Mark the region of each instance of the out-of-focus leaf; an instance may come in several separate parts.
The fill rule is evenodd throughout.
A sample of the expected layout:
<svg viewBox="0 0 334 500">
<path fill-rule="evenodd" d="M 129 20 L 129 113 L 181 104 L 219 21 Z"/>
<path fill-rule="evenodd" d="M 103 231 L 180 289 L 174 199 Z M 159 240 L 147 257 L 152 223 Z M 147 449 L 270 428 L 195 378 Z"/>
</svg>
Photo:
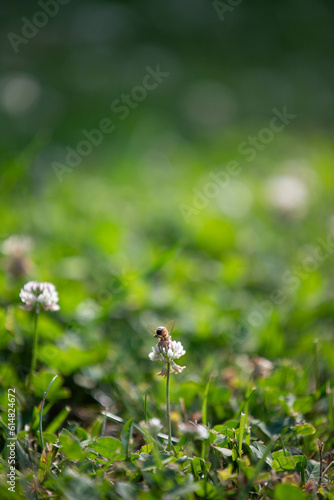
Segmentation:
<svg viewBox="0 0 334 500">
<path fill-rule="evenodd" d="M 52 344 L 48 344 L 41 347 L 39 353 L 39 357 L 43 363 L 58 370 L 61 373 L 67 375 L 79 369 L 99 362 L 104 361 L 108 351 L 107 347 L 100 346 L 99 348 L 92 348 L 88 350 L 83 350 L 72 347 L 65 351 Z"/>
<path fill-rule="evenodd" d="M 301 424 L 295 427 L 295 431 L 298 435 L 303 436 L 308 436 L 313 434 L 317 431 L 316 430 L 313 425 L 312 425 L 308 423 L 304 423 L 306 424 Z"/>
<path fill-rule="evenodd" d="M 286 470 L 294 470 L 296 465 L 292 457 L 285 456 L 282 456 L 275 458 L 272 463 L 272 468 L 279 472 Z"/>
<path fill-rule="evenodd" d="M 121 448 L 122 444 L 120 441 L 112 437 L 102 437 L 97 439 L 94 443 L 92 443 L 91 447 L 101 455 L 106 458 L 110 460 L 114 459 L 115 453 L 115 452 L 119 450 Z"/>
<path fill-rule="evenodd" d="M 48 426 L 45 432 L 50 433 L 56 432 L 67 417 L 71 410 L 69 406 L 64 406 L 60 412 Z"/>
<path fill-rule="evenodd" d="M 72 460 L 84 460 L 85 456 L 81 448 L 79 443 L 72 435 L 67 429 L 63 429 L 59 437 L 59 441 L 62 447 L 62 450 L 66 457 Z"/>
<path fill-rule="evenodd" d="M 56 435 L 51 433 L 45 432 L 43 432 L 43 437 L 44 443 L 49 443 L 53 444 L 57 443 L 57 439 L 58 440 Z M 39 435 L 39 431 L 37 434 Z"/>
<path fill-rule="evenodd" d="M 301 412 L 299 413 L 305 414 L 311 411 L 313 407 L 314 401 L 313 397 L 311 396 L 305 396 L 307 397 L 299 398 L 294 402 L 293 407 L 294 411 L 297 412 Z"/>
<path fill-rule="evenodd" d="M 299 488 L 290 484 L 280 484 L 275 488 L 274 493 L 274 499 L 277 500 L 305 500 L 309 497 L 308 496 L 304 494 L 302 490 Z"/>
<path fill-rule="evenodd" d="M 291 456 L 291 453 L 288 451 L 281 450 L 273 452 L 272 451 L 272 456 L 274 459 L 284 456 L 282 457 L 287 456 Z"/>
<path fill-rule="evenodd" d="M 137 498 L 135 485 L 128 483 L 119 481 L 116 486 L 116 490 L 119 497 L 125 500 L 133 500 Z"/>
<path fill-rule="evenodd" d="M 266 442 L 270 439 L 272 439 L 272 434 L 269 429 L 265 423 L 259 420 L 253 420 L 252 423 L 252 429 L 254 433 L 259 439 L 264 441 Z"/>
<path fill-rule="evenodd" d="M 55 375 L 54 373 L 47 372 L 46 370 L 42 370 L 42 371 L 34 375 L 32 380 L 34 388 L 34 394 L 39 398 L 43 398 L 46 389 Z M 47 395 L 46 400 L 51 401 L 56 401 L 60 399 L 70 398 L 71 392 L 66 388 L 62 387 L 63 380 L 61 376 L 58 376 L 54 381 L 49 390 Z"/>
<path fill-rule="evenodd" d="M 312 460 L 309 460 L 308 464 L 305 470 L 305 476 L 306 482 L 310 481 L 314 481 L 318 482 L 320 477 L 320 463 L 316 461 Z"/>
<path fill-rule="evenodd" d="M 230 450 L 230 449 L 217 446 L 212 445 L 210 446 L 220 452 L 223 456 L 228 457 L 232 456 L 232 450 Z"/>
<path fill-rule="evenodd" d="M 256 441 L 254 443 L 249 446 L 251 450 L 255 457 L 259 460 L 261 459 L 266 450 L 266 446 Z M 271 453 L 269 453 L 266 458 L 265 461 L 270 467 L 273 459 Z"/>
<path fill-rule="evenodd" d="M 308 460 L 306 456 L 302 455 L 293 455 L 293 458 L 297 466 L 298 465 L 299 465 L 305 468 L 307 467 Z"/>
</svg>

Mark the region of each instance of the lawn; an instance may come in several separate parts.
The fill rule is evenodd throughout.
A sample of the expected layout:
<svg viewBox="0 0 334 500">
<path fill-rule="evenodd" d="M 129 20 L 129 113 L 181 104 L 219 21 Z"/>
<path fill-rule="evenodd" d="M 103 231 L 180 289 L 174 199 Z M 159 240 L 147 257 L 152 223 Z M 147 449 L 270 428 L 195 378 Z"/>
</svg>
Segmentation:
<svg viewBox="0 0 334 500">
<path fill-rule="evenodd" d="M 334 90 L 332 57 L 334 6 L 324 0 L 307 1 L 177 0 L 158 2 L 150 0 L 16 0 L 3 9 L 0 24 L 0 152 L 0 500 L 138 500 L 334 500 L 334 343 L 334 266 L 334 153 L 333 140 Z"/>
<path fill-rule="evenodd" d="M 333 275 L 332 270 L 334 230 L 330 206 L 334 184 L 332 143 L 324 137 L 302 137 L 293 130 L 278 132 L 253 160 L 239 152 L 251 131 L 229 136 L 222 154 L 219 142 L 201 146 L 176 142 L 169 157 L 152 150 L 151 159 L 130 155 L 116 159 L 111 172 L 107 160 L 96 169 L 89 164 L 64 176 L 60 183 L 53 172 L 40 181 L 33 176 L 29 163 L 34 144 L 4 169 L 3 180 L 12 188 L 1 198 L 2 246 L 0 293 L 1 299 L 1 498 L 64 498 L 69 499 L 266 498 L 283 499 L 332 498 L 333 448 Z M 176 362 L 187 367 L 179 374 L 170 373 L 170 412 L 172 445 L 169 451 L 166 405 L 166 379 L 157 375 L 165 363 L 147 357 L 157 342 L 147 325 L 164 325 L 175 319 L 172 339 L 181 342 L 186 353 Z M 36 367 L 30 375 L 34 344 L 34 311 L 24 310 L 19 290 L 30 280 L 53 283 L 59 294 L 59 311 L 39 309 L 37 329 Z M 15 412 L 15 493 L 9 490 L 9 465 L 13 408 Z M 13 235 L 24 236 L 19 249 Z"/>
</svg>

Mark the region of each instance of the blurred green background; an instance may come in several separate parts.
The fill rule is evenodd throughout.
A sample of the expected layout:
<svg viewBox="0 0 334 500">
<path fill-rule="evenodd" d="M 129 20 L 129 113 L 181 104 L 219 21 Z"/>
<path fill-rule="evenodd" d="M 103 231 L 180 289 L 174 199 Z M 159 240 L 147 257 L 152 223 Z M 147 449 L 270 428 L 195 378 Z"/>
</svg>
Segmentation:
<svg viewBox="0 0 334 500">
<path fill-rule="evenodd" d="M 333 251 L 330 243 L 334 237 L 333 190 L 334 186 L 333 151 L 334 72 L 332 63 L 334 6 L 327 1 L 216 2 L 206 1 L 134 2 L 90 1 L 48 2 L 48 9 L 59 10 L 51 17 L 37 2 L 16 1 L 8 3 L 2 12 L 0 102 L 1 124 L 1 186 L 0 211 L 2 243 L 13 234 L 31 237 L 32 249 L 20 253 L 21 268 L 15 267 L 13 251 L 2 245 L 0 289 L 3 330 L 1 337 L 2 378 L 20 379 L 30 362 L 31 334 L 28 314 L 18 309 L 20 288 L 30 279 L 53 282 L 59 291 L 61 311 L 53 315 L 41 314 L 39 363 L 66 376 L 68 387 L 90 391 L 112 384 L 114 399 L 122 383 L 133 397 L 134 381 L 145 384 L 159 368 L 150 363 L 147 356 L 153 342 L 147 323 L 160 324 L 171 318 L 176 320 L 175 336 L 186 348 L 184 382 L 190 382 L 215 370 L 218 374 L 232 363 L 247 364 L 248 356 L 261 355 L 273 360 L 290 357 L 310 367 L 315 337 L 321 345 L 321 376 L 325 379 L 334 366 L 333 327 Z M 155 88 L 142 90 L 148 74 L 160 69 L 165 74 Z M 293 117 L 278 130 L 270 128 L 274 116 L 285 111 Z M 96 145 L 81 146 L 94 128 Z M 103 120 L 108 120 L 109 133 L 96 132 Z M 122 112 L 118 108 L 128 95 L 133 96 Z M 318 258 L 319 237 L 327 247 Z M 226 170 L 232 161 L 237 162 L 233 175 Z M 223 179 L 221 184 L 213 183 L 214 173 Z M 73 164 L 65 164 L 70 150 Z M 82 154 L 73 159 L 78 148 Z"/>
</svg>

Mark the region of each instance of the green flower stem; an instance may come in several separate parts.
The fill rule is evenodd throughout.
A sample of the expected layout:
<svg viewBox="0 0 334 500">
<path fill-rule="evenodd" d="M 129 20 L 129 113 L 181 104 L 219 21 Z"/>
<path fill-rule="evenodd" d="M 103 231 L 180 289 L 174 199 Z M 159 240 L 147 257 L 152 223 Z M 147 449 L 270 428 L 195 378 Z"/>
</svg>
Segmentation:
<svg viewBox="0 0 334 500">
<path fill-rule="evenodd" d="M 168 360 L 167 365 L 167 373 L 166 394 L 167 412 L 167 416 L 168 436 L 168 451 L 172 451 L 171 427 L 170 408 L 170 363 Z"/>
<path fill-rule="evenodd" d="M 27 388 L 30 390 L 32 377 L 35 371 L 37 358 L 38 335 L 37 330 L 38 313 L 35 310 L 34 315 L 34 320 L 33 318 L 34 325 L 33 329 L 34 329 L 33 333 L 34 333 L 33 347 L 32 358 L 27 384 Z"/>
</svg>

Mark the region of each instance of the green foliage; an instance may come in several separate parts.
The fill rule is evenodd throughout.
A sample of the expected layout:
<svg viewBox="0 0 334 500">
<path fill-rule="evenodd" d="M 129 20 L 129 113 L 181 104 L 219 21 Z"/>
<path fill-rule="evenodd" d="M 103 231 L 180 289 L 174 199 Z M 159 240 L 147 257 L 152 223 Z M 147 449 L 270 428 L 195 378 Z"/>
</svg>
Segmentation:
<svg viewBox="0 0 334 500">
<path fill-rule="evenodd" d="M 0 410 L 0 498 L 9 499 L 6 481 L 9 453 L 8 389 L 15 388 L 15 407 L 17 420 L 16 469 L 16 498 L 113 499 L 250 499 L 261 498 L 306 500 L 318 494 L 329 500 L 333 497 L 333 370 L 334 364 L 331 253 L 311 272 L 299 268 L 317 244 L 317 238 L 327 238 L 325 215 L 334 181 L 331 165 L 334 155 L 325 148 L 326 154 L 305 145 L 317 167 L 302 172 L 317 176 L 319 192 L 309 189 L 310 204 L 308 215 L 300 224 L 301 214 L 284 214 L 270 205 L 264 195 L 267 178 L 281 174 L 280 162 L 300 148 L 292 135 L 278 139 L 277 145 L 268 146 L 268 159 L 259 159 L 262 174 L 250 169 L 243 172 L 243 181 L 255 195 L 248 213 L 241 217 L 227 215 L 223 191 L 186 224 L 177 204 L 193 200 L 192 188 L 205 184 L 207 171 L 188 159 L 189 169 L 150 172 L 140 159 L 126 157 L 110 174 L 105 170 L 102 177 L 85 170 L 75 172 L 60 184 L 46 179 L 38 198 L 26 196 L 30 215 L 29 224 L 20 202 L 21 188 L 0 200 L 0 215 L 5 233 L 30 233 L 35 240 L 29 276 L 15 277 L 8 272 L 8 256 L 2 255 L 0 283 Z M 146 324 L 161 324 L 174 317 L 176 321 L 173 339 L 181 341 L 187 351 L 180 364 L 188 366 L 181 374 L 171 376 L 172 453 L 166 451 L 165 380 L 155 375 L 162 367 L 147 358 L 155 341 Z M 19 308 L 19 289 L 30 276 L 56 283 L 62 309 L 56 313 L 40 311 L 37 368 L 28 393 L 25 380 L 29 372 L 33 337 L 30 313 Z M 193 148 L 193 153 L 219 163 L 225 161 L 219 146 Z M 178 425 L 189 421 L 203 425 L 209 434 L 181 433 Z M 161 419 L 162 429 L 156 436 L 145 427 L 153 417 Z M 300 280 L 294 289 L 281 278 L 289 270 Z M 178 145 L 175 156 L 187 160 L 187 147 Z M 125 170 L 131 169 L 131 181 L 138 189 L 129 192 Z M 283 300 L 275 304 L 273 291 L 284 293 Z M 175 184 L 166 183 L 166 175 L 175 175 Z M 43 396 L 55 374 L 55 378 L 42 405 Z M 243 137 L 233 138 L 235 150 Z"/>
<path fill-rule="evenodd" d="M 274 495 L 274 499 L 277 500 L 287 500 L 285 499 L 294 500 L 305 500 L 309 497 L 306 495 L 299 489 L 297 487 L 290 484 L 280 484 L 275 488 Z"/>
<path fill-rule="evenodd" d="M 91 444 L 91 447 L 101 455 L 109 460 L 113 460 L 116 454 L 116 452 L 120 450 L 122 443 L 118 440 L 114 438 L 110 437 L 101 437 Z"/>
</svg>

